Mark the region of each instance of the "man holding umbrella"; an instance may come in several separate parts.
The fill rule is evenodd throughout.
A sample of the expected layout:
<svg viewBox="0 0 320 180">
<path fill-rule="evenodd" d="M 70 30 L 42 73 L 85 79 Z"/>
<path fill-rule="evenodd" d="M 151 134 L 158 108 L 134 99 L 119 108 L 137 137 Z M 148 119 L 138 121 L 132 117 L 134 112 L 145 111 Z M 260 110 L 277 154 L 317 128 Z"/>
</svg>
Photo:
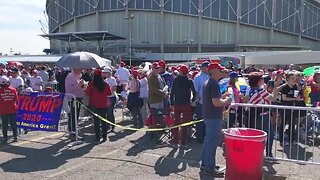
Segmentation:
<svg viewBox="0 0 320 180">
<path fill-rule="evenodd" d="M 78 102 L 82 102 L 84 95 L 84 90 L 87 83 L 83 80 L 81 80 L 81 73 L 82 69 L 93 68 L 100 68 L 109 65 L 104 59 L 97 55 L 87 52 L 80 51 L 82 52 L 77 52 L 66 55 L 59 59 L 56 64 L 61 67 L 68 67 L 72 68 L 72 72 L 66 77 L 65 82 L 65 89 L 67 94 L 71 94 L 75 96 L 75 97 Z M 74 132 L 76 132 L 76 123 L 79 118 L 80 108 L 80 103 L 78 103 L 73 99 L 71 103 L 70 102 L 71 112 L 69 115 L 68 128 L 71 133 L 71 141 L 76 139 Z"/>
<path fill-rule="evenodd" d="M 78 102 L 82 102 L 84 95 L 84 88 L 85 82 L 82 78 L 81 80 L 81 69 L 75 68 L 73 68 L 71 73 L 66 77 L 65 84 L 66 93 L 74 95 L 76 99 Z M 76 123 L 79 118 L 80 108 L 81 107 L 79 103 L 75 102 L 74 98 L 69 104 L 71 109 L 70 111 L 68 123 L 68 130 L 69 130 L 71 134 L 70 135 L 71 140 L 75 140 L 75 134 L 71 133 L 76 131 Z M 76 104 L 76 108 L 75 106 Z"/>
</svg>

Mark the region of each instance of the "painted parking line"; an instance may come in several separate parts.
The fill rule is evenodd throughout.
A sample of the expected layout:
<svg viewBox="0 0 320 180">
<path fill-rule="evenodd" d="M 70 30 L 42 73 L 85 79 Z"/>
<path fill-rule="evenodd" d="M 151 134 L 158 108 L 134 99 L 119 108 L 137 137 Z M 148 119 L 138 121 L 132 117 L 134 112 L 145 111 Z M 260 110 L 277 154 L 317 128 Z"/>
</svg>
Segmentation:
<svg viewBox="0 0 320 180">
<path fill-rule="evenodd" d="M 68 168 L 66 168 L 62 170 L 61 170 L 58 172 L 50 175 L 45 178 L 53 178 L 64 174 L 71 171 L 81 167 L 96 160 L 97 159 L 90 159 L 92 160 L 87 160 L 82 163 L 77 164 Z M 119 151 L 118 149 L 113 149 L 115 150 L 110 151 L 107 153 L 100 155 L 100 157 L 102 157 L 106 156 L 111 155 Z"/>
<path fill-rule="evenodd" d="M 20 141 L 15 143 L 10 143 L 9 145 L 11 146 L 7 146 L 7 145 L 1 148 L 0 147 L 0 151 L 5 150 L 11 148 L 13 148 L 15 146 L 21 146 L 26 144 L 37 143 L 37 141 L 40 141 L 46 139 L 58 137 L 63 135 L 66 133 L 60 132 L 56 133 L 53 133 L 55 134 L 35 138 L 29 140 L 25 140 L 21 139 L 23 140 L 20 139 Z"/>
</svg>

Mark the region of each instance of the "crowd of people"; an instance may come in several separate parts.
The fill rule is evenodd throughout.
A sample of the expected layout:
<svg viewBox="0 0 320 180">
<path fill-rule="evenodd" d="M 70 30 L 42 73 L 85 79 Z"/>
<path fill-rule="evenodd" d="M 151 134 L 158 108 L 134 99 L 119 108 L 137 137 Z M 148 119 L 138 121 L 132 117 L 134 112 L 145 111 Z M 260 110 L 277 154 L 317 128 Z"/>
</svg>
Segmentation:
<svg viewBox="0 0 320 180">
<path fill-rule="evenodd" d="M 0 113 L 3 123 L 3 130 L 4 142 L 8 141 L 7 130 L 9 123 L 13 131 L 14 141 L 17 141 L 17 128 L 15 124 L 15 115 L 17 111 L 17 100 L 19 92 L 49 92 L 56 91 L 73 95 L 78 102 L 88 101 L 88 105 L 91 111 L 115 123 L 114 109 L 117 101 L 122 100 L 130 111 L 134 127 L 143 128 L 147 119 L 151 116 L 155 116 L 157 124 L 166 120 L 163 116 L 156 116 L 160 113 L 165 116 L 170 116 L 173 111 L 174 126 L 194 120 L 205 120 L 195 125 L 195 137 L 199 143 L 203 143 L 201 171 L 208 175 L 221 176 L 222 172 L 218 171 L 215 162 L 215 153 L 220 141 L 221 131 L 223 126 L 224 112 L 231 103 L 268 104 L 292 106 L 306 106 L 306 99 L 304 91 L 307 87 L 311 88 L 310 96 L 312 105 L 316 106 L 320 99 L 320 72 L 316 72 L 312 77 L 306 77 L 291 64 L 287 70 L 276 68 L 271 68 L 259 70 L 251 66 L 242 70 L 235 67 L 231 62 L 226 68 L 217 63 L 204 62 L 197 67 L 190 67 L 186 65 L 170 66 L 163 60 L 152 63 L 150 68 L 129 67 L 122 61 L 118 67 L 107 67 L 100 69 L 74 69 L 51 67 L 47 65 L 31 67 L 0 67 L 0 74 Z M 272 156 L 272 146 L 275 135 L 275 119 L 279 119 L 279 141 L 284 145 L 297 142 L 296 130 L 300 122 L 300 118 L 306 116 L 305 112 L 299 113 L 286 110 L 282 112 L 261 108 L 247 110 L 232 105 L 229 109 L 229 127 L 240 126 L 252 127 L 264 130 L 268 135 L 266 146 L 266 156 Z M 115 132 L 115 127 L 94 116 L 95 140 L 99 142 L 101 138 L 106 141 L 108 131 Z M 187 127 L 172 129 L 173 138 L 171 142 L 173 148 L 189 148 L 187 144 Z M 80 113 L 81 105 L 71 101 L 68 125 L 70 132 L 76 132 L 76 123 Z M 239 90 L 236 83 L 240 77 L 247 79 L 249 85 L 244 93 Z M 219 81 L 225 78 L 230 78 L 228 86 L 222 93 Z M 283 136 L 286 125 L 289 125 L 288 137 L 293 138 L 286 141 Z M 255 121 L 243 123 L 245 116 L 249 117 Z M 70 133 L 71 139 L 76 139 L 75 134 Z"/>
</svg>

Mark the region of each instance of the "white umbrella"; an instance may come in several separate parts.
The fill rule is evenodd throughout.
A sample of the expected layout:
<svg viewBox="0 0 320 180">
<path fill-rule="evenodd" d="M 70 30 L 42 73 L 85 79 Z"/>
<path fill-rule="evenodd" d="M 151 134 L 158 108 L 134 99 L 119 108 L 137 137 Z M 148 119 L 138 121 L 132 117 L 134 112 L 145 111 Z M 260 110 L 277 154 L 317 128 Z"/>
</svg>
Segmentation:
<svg viewBox="0 0 320 180">
<path fill-rule="evenodd" d="M 108 67 L 110 66 L 104 59 L 97 55 L 92 53 L 86 52 L 77 52 L 69 54 L 68 54 L 60 58 L 56 63 L 58 66 L 63 67 L 78 68 L 82 69 L 91 68 L 97 68 Z"/>
</svg>

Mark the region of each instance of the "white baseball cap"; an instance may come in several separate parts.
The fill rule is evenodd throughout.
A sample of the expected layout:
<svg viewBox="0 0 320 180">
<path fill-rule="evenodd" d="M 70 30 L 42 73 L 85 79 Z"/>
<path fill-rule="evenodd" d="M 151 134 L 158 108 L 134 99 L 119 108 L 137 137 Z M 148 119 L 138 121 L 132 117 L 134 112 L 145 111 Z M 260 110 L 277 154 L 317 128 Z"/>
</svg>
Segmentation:
<svg viewBox="0 0 320 180">
<path fill-rule="evenodd" d="M 6 76 L 1 76 L 0 79 L 0 84 L 5 84 L 9 82 L 9 78 Z"/>
<path fill-rule="evenodd" d="M 112 71 L 112 69 L 108 67 L 105 67 L 102 72 L 107 73 L 111 73 Z"/>
</svg>

